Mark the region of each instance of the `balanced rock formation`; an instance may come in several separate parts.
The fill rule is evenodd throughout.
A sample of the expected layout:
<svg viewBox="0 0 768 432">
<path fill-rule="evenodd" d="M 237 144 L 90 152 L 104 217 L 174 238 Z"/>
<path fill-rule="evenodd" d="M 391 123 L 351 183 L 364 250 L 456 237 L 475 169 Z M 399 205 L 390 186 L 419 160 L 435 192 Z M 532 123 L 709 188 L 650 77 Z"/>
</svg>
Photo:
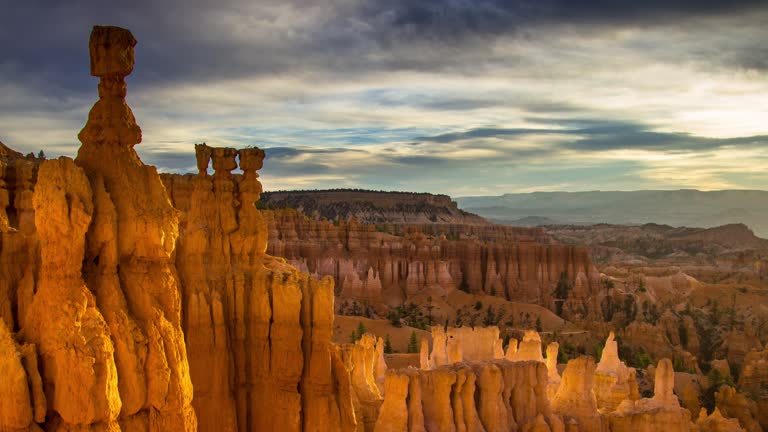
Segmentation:
<svg viewBox="0 0 768 432">
<path fill-rule="evenodd" d="M 125 101 L 125 78 L 133 69 L 135 39 L 126 29 L 96 26 L 90 37 L 91 74 L 100 78 L 99 99 L 90 112 L 88 122 L 78 136 L 82 143 L 76 162 L 66 158 L 45 161 L 32 158 L 20 159 L 4 152 L 2 190 L 3 212 L 0 263 L 0 313 L 7 329 L 16 332 L 17 346 L 27 377 L 32 418 L 49 430 L 163 430 L 188 431 L 196 429 L 196 419 L 191 406 L 192 390 L 181 323 L 181 301 L 172 257 L 177 233 L 177 217 L 154 168 L 143 165 L 132 147 L 141 141 L 141 131 Z M 30 412 L 25 409 L 14 421 L 17 429 Z M 17 404 L 25 397 L 13 389 Z M 19 378 L 17 364 L 11 363 L 10 367 Z"/>
<path fill-rule="evenodd" d="M 83 277 L 104 312 L 104 319 L 115 341 L 115 360 L 120 382 L 123 422 L 130 427 L 147 421 L 141 411 L 148 411 L 150 428 L 194 430 L 196 426 L 195 416 L 191 406 L 192 388 L 181 321 L 181 295 L 172 259 L 178 233 L 178 214 L 171 205 L 155 168 L 142 163 L 132 146 L 141 142 L 141 131 L 125 101 L 126 87 L 124 77 L 132 71 L 136 39 L 125 29 L 96 26 L 90 36 L 91 74 L 100 77 L 98 101 L 89 114 L 89 120 L 78 136 L 82 143 L 76 161 L 88 177 L 93 194 L 93 222 L 89 228 L 85 250 Z"/>
</svg>

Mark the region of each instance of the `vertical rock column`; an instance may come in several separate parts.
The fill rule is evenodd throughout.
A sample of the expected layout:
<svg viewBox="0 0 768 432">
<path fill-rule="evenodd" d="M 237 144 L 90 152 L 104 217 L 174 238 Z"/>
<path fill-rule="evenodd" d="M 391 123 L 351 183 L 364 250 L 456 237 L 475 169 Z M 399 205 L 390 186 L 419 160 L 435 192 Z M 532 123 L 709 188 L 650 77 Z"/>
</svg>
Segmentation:
<svg viewBox="0 0 768 432">
<path fill-rule="evenodd" d="M 127 402 L 122 408 L 120 421 L 125 429 L 135 429 L 190 431 L 196 429 L 196 419 L 191 405 L 192 391 L 186 348 L 181 326 L 181 302 L 176 270 L 171 260 L 178 233 L 178 215 L 172 206 L 155 168 L 142 163 L 132 146 L 141 142 L 141 131 L 125 101 L 126 89 L 125 77 L 133 70 L 135 40 L 129 31 L 121 28 L 95 26 L 90 41 L 91 75 L 99 77 L 99 99 L 90 111 L 87 123 L 78 136 L 82 144 L 75 162 L 85 170 L 94 192 L 94 222 L 88 231 L 85 274 L 89 288 L 95 293 L 117 346 L 124 347 L 115 351 L 115 360 L 120 371 L 120 393 Z"/>
<path fill-rule="evenodd" d="M 206 173 L 212 154 L 212 149 L 203 144 L 195 146 L 199 173 L 191 179 L 190 205 L 185 219 L 184 236 L 180 237 L 177 253 L 177 267 L 183 290 L 184 318 L 184 331 L 189 357 L 190 372 L 194 388 L 193 404 L 201 431 L 215 430 L 229 432 L 237 430 L 237 419 L 231 381 L 234 372 L 231 367 L 233 361 L 227 319 L 227 290 L 235 283 L 229 272 L 230 260 L 230 248 L 226 236 L 236 229 L 232 175 L 228 172 L 236 166 L 234 149 L 217 154 L 214 165 L 217 169 L 214 179 Z M 224 231 L 221 226 L 228 226 L 228 231 Z"/>
<path fill-rule="evenodd" d="M 83 172 L 70 158 L 45 161 L 41 166 L 33 198 L 35 220 L 40 244 L 40 267 L 36 293 L 22 329 L 22 337 L 39 347 L 44 387 L 51 416 L 68 428 L 114 430 L 119 429 L 116 421 L 122 407 L 122 402 L 118 392 L 118 378 L 114 355 L 114 348 L 105 319 L 97 308 L 96 300 L 82 279 L 81 270 L 85 247 L 85 237 L 94 211 L 91 188 Z"/>
<path fill-rule="evenodd" d="M 210 147 L 203 144 L 196 146 L 198 176 L 166 177 L 166 185 L 174 190 L 174 196 L 186 203 L 176 260 L 184 295 L 184 328 L 189 350 L 192 380 L 195 386 L 195 409 L 200 420 L 199 431 L 300 431 L 351 430 L 357 423 L 352 407 L 350 378 L 343 362 L 331 343 L 333 324 L 333 282 L 329 277 L 319 281 L 276 258 L 265 255 L 268 232 L 262 213 L 255 207 L 262 190 L 256 171 L 262 167 L 264 152 L 257 148 L 240 149 Z M 231 171 L 237 167 L 238 157 L 243 176 L 232 175 Z M 209 160 L 214 168 L 213 178 L 207 174 Z"/>
</svg>

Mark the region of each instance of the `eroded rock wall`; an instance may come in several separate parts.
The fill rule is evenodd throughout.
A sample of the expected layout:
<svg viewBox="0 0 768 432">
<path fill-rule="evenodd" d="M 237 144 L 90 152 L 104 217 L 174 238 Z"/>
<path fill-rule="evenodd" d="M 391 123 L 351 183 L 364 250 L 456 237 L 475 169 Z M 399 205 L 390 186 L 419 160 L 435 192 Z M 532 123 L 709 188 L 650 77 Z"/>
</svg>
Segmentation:
<svg viewBox="0 0 768 432">
<path fill-rule="evenodd" d="M 551 412 L 546 394 L 548 378 L 546 364 L 538 362 L 511 362 L 504 360 L 492 360 L 481 362 L 446 365 L 429 370 L 401 369 L 387 372 L 385 397 L 375 428 L 375 432 L 390 431 L 486 431 L 490 432 L 516 430 L 564 431 L 563 422 Z"/>
<path fill-rule="evenodd" d="M 572 298 L 567 307 L 571 313 L 586 313 L 598 310 L 588 297 L 598 287 L 599 275 L 589 258 L 587 249 L 568 245 L 554 245 L 533 230 L 508 227 L 473 227 L 464 231 L 478 233 L 460 238 L 448 237 L 452 232 L 447 228 L 441 233 L 426 235 L 423 228 L 412 226 L 398 226 L 397 236 L 390 233 L 394 228 L 379 228 L 352 220 L 335 222 L 311 219 L 293 210 L 283 209 L 264 212 L 269 228 L 268 253 L 285 258 L 301 269 L 316 275 L 331 275 L 337 282 L 336 293 L 346 299 L 397 306 L 412 296 L 420 294 L 443 295 L 457 289 L 499 296 L 510 300 L 528 302 L 553 307 L 552 291 L 563 276 L 573 290 Z"/>
<path fill-rule="evenodd" d="M 200 431 L 238 430 L 243 431 L 305 431 L 346 430 L 345 421 L 355 427 L 363 421 L 353 413 L 344 413 L 347 401 L 339 401 L 340 385 L 355 387 L 355 372 L 340 352 L 334 369 L 332 338 L 333 322 L 333 281 L 329 277 L 317 280 L 289 265 L 284 260 L 266 255 L 267 232 L 262 213 L 255 207 L 262 189 L 256 171 L 262 167 L 264 152 L 258 149 L 213 148 L 203 144 L 196 146 L 198 175 L 162 175 L 176 208 L 182 212 L 176 263 L 183 291 L 184 329 L 188 345 L 192 381 L 195 387 L 194 406 L 200 420 Z M 334 376 L 333 370 L 353 374 L 352 379 Z M 239 165 L 244 174 L 236 176 L 231 173 Z M 212 160 L 214 175 L 208 175 L 207 168 Z M 344 388 L 347 397 L 352 394 L 350 388 Z"/>
</svg>

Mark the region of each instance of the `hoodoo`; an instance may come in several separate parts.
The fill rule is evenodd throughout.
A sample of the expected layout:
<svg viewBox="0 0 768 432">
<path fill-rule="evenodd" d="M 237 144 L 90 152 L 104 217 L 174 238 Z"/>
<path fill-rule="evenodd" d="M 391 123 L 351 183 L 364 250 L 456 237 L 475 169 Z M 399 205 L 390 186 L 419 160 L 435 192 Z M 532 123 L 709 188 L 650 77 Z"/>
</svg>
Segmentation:
<svg viewBox="0 0 768 432">
<path fill-rule="evenodd" d="M 618 336 L 654 344 L 661 338 L 697 350 L 710 341 L 694 337 L 698 323 L 695 312 L 655 314 L 655 307 L 643 302 L 646 321 L 634 320 L 632 292 L 623 285 L 624 310 L 595 300 L 596 289 L 614 290 L 613 282 L 599 273 L 584 248 L 550 243 L 539 229 L 502 229 L 487 224 L 472 228 L 477 241 L 462 243 L 424 234 L 427 228 L 411 227 L 409 235 L 394 235 L 351 220 L 336 224 L 310 220 L 289 209 L 263 212 L 257 207 L 263 190 L 258 176 L 266 155 L 263 149 L 195 146 L 197 174 L 158 174 L 154 167 L 143 164 L 134 149 L 143 136 L 126 101 L 126 77 L 133 71 L 135 39 L 127 29 L 96 26 L 90 37 L 91 74 L 99 79 L 97 100 L 79 137 L 82 144 L 76 159 L 24 156 L 0 145 L 0 431 L 215 432 L 490 432 L 759 431 L 764 429 L 768 353 L 758 341 L 748 346 L 735 331 L 735 296 L 730 333 L 721 348 L 740 370 L 737 389 L 723 383 L 732 379 L 728 361 L 712 362 L 710 413 L 699 404 L 694 355 L 662 358 L 657 367 L 629 367 L 619 357 L 619 343 L 609 325 L 617 319 L 589 320 L 591 316 L 620 314 L 627 322 Z M 360 317 L 350 343 L 337 345 L 332 340 L 346 322 L 334 323 L 334 279 L 342 280 L 337 295 L 374 306 L 380 311 L 426 295 L 431 334 L 410 329 L 409 354 L 393 352 L 390 334 L 368 334 L 362 321 L 395 332 L 406 326 L 423 327 L 394 314 L 386 321 Z M 492 303 L 515 300 L 562 309 L 553 332 L 528 320 L 512 334 L 513 316 L 501 327 Z M 485 327 L 455 325 L 432 317 L 432 295 L 443 303 L 452 292 L 476 300 L 462 307 L 486 314 Z M 607 338 L 598 363 L 591 356 L 574 354 L 573 341 L 589 342 L 588 333 Z M 654 396 L 641 399 L 639 388 L 654 370 Z M 587 331 L 569 331 L 572 317 L 594 325 Z M 266 252 L 287 254 L 289 260 L 323 279 L 319 279 Z M 519 245 L 482 239 L 522 240 Z M 558 354 L 566 355 L 564 371 Z"/>
</svg>

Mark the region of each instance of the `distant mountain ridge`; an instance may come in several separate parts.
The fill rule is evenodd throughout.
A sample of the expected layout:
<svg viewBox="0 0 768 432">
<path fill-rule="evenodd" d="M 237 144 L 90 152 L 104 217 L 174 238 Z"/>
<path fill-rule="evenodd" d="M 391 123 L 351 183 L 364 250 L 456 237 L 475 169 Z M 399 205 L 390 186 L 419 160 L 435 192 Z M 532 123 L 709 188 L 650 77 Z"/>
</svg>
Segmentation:
<svg viewBox="0 0 768 432">
<path fill-rule="evenodd" d="M 511 193 L 498 196 L 479 196 L 454 198 L 461 208 L 497 222 L 511 224 L 520 219 L 530 217 L 554 219 L 563 224 L 594 224 L 599 223 L 622 224 L 637 224 L 654 223 L 681 226 L 709 228 L 724 225 L 742 223 L 751 228 L 758 237 L 768 238 L 768 191 L 758 190 L 737 190 L 703 191 L 683 189 L 675 190 L 557 192 L 539 192 L 515 194 Z"/>
<path fill-rule="evenodd" d="M 426 193 L 376 191 L 357 189 L 332 189 L 330 190 L 303 190 L 266 192 L 262 193 L 260 205 L 270 208 L 293 208 L 313 218 L 332 220 L 348 220 L 354 218 L 363 223 L 378 224 L 450 224 L 489 225 L 489 221 L 477 215 L 459 209 L 456 203 L 449 196 Z"/>
</svg>

